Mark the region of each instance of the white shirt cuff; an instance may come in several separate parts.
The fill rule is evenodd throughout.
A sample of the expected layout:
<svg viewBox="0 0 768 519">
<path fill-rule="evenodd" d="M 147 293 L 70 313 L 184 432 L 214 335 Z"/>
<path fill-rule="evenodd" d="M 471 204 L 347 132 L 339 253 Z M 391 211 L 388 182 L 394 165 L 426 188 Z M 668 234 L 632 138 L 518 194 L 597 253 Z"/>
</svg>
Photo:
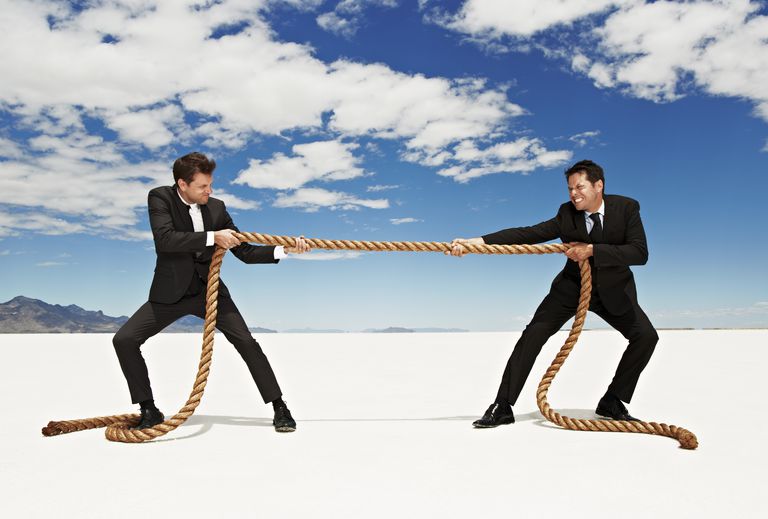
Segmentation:
<svg viewBox="0 0 768 519">
<path fill-rule="evenodd" d="M 279 260 L 279 259 L 283 259 L 287 257 L 287 253 L 285 251 L 283 246 L 277 245 L 279 246 L 275 246 L 274 251 L 274 259 Z"/>
<path fill-rule="evenodd" d="M 215 242 L 214 235 L 214 231 L 209 231 L 205 234 L 207 234 L 206 243 L 206 247 L 214 246 Z"/>
</svg>

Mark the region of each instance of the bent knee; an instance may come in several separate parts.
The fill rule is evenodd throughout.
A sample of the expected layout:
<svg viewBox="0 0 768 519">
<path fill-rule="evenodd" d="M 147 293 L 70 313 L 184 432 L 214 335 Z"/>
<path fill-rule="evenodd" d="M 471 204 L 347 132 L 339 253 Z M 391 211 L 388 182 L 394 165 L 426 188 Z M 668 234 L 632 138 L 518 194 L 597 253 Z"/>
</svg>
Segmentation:
<svg viewBox="0 0 768 519">
<path fill-rule="evenodd" d="M 659 338 L 657 331 L 652 327 L 648 327 L 642 329 L 637 335 L 635 340 L 643 343 L 653 348 L 658 342 Z"/>
<path fill-rule="evenodd" d="M 140 342 L 134 337 L 130 334 L 122 332 L 120 329 L 113 337 L 112 342 L 114 347 L 116 351 L 124 351 L 128 349 L 136 348 L 140 346 Z"/>
</svg>

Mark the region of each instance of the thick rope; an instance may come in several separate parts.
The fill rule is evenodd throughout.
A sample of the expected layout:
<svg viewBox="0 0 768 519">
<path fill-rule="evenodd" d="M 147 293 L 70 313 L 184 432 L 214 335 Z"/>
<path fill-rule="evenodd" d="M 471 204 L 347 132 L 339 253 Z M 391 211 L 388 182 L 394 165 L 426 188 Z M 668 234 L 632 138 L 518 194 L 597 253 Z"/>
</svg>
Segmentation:
<svg viewBox="0 0 768 519">
<path fill-rule="evenodd" d="M 130 414 L 52 422 L 42 429 L 43 435 L 50 436 L 94 428 L 107 427 L 105 435 L 109 440 L 130 443 L 140 443 L 160 437 L 177 428 L 191 416 L 201 400 L 210 370 L 217 310 L 219 275 L 225 250 L 217 247 L 210 266 L 206 296 L 206 310 L 201 357 L 197 376 L 187 403 L 177 414 L 155 427 L 138 430 L 129 428 L 138 422 L 139 414 Z M 591 274 L 588 262 L 580 262 L 581 276 L 581 291 L 576 316 L 568 338 L 542 379 L 537 390 L 537 403 L 542 414 L 550 421 L 566 429 L 611 432 L 631 432 L 660 435 L 676 438 L 684 449 L 695 449 L 698 445 L 697 438 L 693 433 L 681 427 L 653 422 L 575 419 L 563 416 L 551 409 L 547 401 L 546 396 L 552 381 L 575 345 L 582 330 L 589 306 L 591 290 Z M 445 242 L 380 242 L 344 240 L 329 240 L 305 238 L 310 247 L 318 249 L 374 251 L 449 252 L 453 245 Z M 545 244 L 541 245 L 463 245 L 467 252 L 479 254 L 547 254 L 565 252 L 570 246 L 563 244 Z M 255 233 L 237 233 L 240 242 L 252 242 L 269 245 L 295 246 L 296 238 Z"/>
</svg>

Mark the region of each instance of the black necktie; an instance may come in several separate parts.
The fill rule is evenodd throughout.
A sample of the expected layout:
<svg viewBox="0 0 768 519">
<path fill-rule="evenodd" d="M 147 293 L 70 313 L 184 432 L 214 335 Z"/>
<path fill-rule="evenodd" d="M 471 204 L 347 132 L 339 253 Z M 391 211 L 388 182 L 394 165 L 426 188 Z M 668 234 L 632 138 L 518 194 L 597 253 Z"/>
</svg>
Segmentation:
<svg viewBox="0 0 768 519">
<path fill-rule="evenodd" d="M 593 243 L 600 243 L 602 240 L 602 236 L 603 232 L 601 221 L 600 223 L 599 213 L 592 213 L 589 217 L 593 222 L 592 229 L 589 234 L 590 238 Z"/>
</svg>

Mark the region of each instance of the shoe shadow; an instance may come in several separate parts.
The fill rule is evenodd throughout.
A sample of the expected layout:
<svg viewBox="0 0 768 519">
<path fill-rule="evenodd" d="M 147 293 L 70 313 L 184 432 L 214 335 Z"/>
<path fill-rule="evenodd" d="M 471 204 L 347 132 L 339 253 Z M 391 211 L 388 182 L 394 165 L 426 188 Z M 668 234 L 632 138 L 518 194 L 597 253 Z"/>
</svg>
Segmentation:
<svg viewBox="0 0 768 519">
<path fill-rule="evenodd" d="M 591 420 L 602 419 L 596 415 L 593 409 L 554 409 L 558 414 L 574 419 L 582 419 Z M 546 419 L 539 411 L 536 411 L 523 416 L 529 417 L 528 419 L 534 421 L 534 425 L 542 427 L 562 429 L 563 428 Z"/>
<path fill-rule="evenodd" d="M 202 426 L 196 431 L 189 434 L 167 438 L 158 438 L 151 443 L 156 443 L 194 438 L 207 433 L 216 425 L 259 427 L 273 427 L 272 420 L 268 418 L 242 417 L 230 416 L 197 414 L 192 416 L 183 424 L 179 428 L 179 430 L 189 427 Z"/>
<path fill-rule="evenodd" d="M 194 438 L 206 434 L 217 425 L 242 427 L 273 427 L 272 420 L 268 418 L 244 417 L 233 416 L 197 414 L 190 417 L 179 429 L 182 430 L 189 427 L 201 427 L 197 430 L 188 434 L 166 438 L 162 437 L 155 440 L 151 443 L 157 443 Z M 433 417 L 403 418 L 321 418 L 297 420 L 298 423 L 305 422 L 395 422 L 458 421 L 474 422 L 479 416 L 469 415 L 463 416 Z M 536 410 L 528 413 L 516 415 L 516 423 L 533 421 L 536 426 L 542 427 L 556 428 L 560 427 L 546 420 L 540 412 Z M 555 409 L 559 414 L 577 419 L 598 419 L 593 410 L 589 409 Z"/>
</svg>

